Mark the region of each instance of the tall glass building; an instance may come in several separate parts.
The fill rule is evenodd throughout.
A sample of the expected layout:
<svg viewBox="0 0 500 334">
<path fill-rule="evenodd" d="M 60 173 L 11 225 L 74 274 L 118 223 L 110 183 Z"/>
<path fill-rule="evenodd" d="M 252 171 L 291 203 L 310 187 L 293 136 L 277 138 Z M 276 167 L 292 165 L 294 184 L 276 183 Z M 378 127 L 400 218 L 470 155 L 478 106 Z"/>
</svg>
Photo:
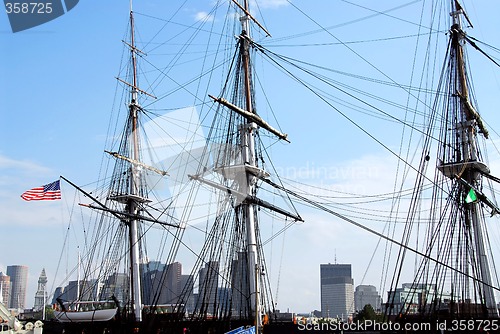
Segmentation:
<svg viewBox="0 0 500 334">
<path fill-rule="evenodd" d="M 23 265 L 14 265 L 10 266 L 7 266 L 7 275 L 10 276 L 11 286 L 11 290 L 9 307 L 11 308 L 24 309 L 26 302 L 26 296 L 28 277 L 28 267 Z"/>
<path fill-rule="evenodd" d="M 320 264 L 321 308 L 322 316 L 330 318 L 339 318 L 345 320 L 354 313 L 354 292 L 351 268 L 351 264 Z"/>
</svg>

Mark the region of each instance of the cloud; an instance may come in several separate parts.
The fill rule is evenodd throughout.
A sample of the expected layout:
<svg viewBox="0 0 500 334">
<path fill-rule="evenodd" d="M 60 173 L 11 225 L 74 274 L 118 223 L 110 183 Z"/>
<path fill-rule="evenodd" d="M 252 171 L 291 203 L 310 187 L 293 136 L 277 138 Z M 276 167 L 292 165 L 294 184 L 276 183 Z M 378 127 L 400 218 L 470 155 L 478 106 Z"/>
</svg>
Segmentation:
<svg viewBox="0 0 500 334">
<path fill-rule="evenodd" d="M 57 221 L 61 221 L 57 203 L 48 203 L 44 201 L 43 203 L 33 203 L 24 201 L 19 197 L 23 192 L 34 187 L 42 185 L 52 181 L 49 177 L 53 177 L 51 169 L 31 161 L 23 160 L 17 160 L 0 154 L 0 171 L 2 172 L 0 178 L 0 209 L 2 213 L 0 220 L 0 226 L 29 226 L 33 224 L 52 224 Z"/>
<path fill-rule="evenodd" d="M 4 172 L 7 170 L 15 170 L 19 172 L 40 173 L 45 173 L 49 171 L 48 167 L 41 166 L 33 162 L 24 160 L 16 160 L 0 154 L 0 169 Z"/>
<path fill-rule="evenodd" d="M 254 0 L 252 3 L 253 6 L 255 3 L 261 8 L 275 8 L 285 6 L 289 5 L 288 4 L 288 0 Z"/>
<path fill-rule="evenodd" d="M 209 14 L 209 13 L 202 11 L 198 12 L 194 15 L 196 21 L 199 21 L 210 22 L 214 21 L 214 16 Z"/>
<path fill-rule="evenodd" d="M 26 190 L 53 181 L 45 179 L 45 176 L 53 174 L 50 168 L 41 165 L 31 161 L 25 160 L 17 160 L 4 155 L 0 154 L 0 169 L 1 173 L 0 180 L 0 198 L 2 198 L 2 203 L 9 199 L 16 198 L 13 194 L 21 193 Z"/>
<path fill-rule="evenodd" d="M 56 271 L 51 267 L 56 265 L 63 239 L 58 238 L 66 224 L 61 215 L 61 201 L 44 201 L 26 202 L 20 198 L 21 193 L 29 189 L 54 181 L 54 172 L 50 168 L 29 160 L 19 160 L 0 153 L 0 210 L 2 214 L 0 218 L 0 230 L 4 232 L 1 247 L 5 257 L 0 264 L 0 271 L 5 272 L 7 265 L 18 264 L 24 264 L 29 266 L 28 291 L 26 301 L 27 306 L 33 305 L 33 297 L 35 292 L 38 276 L 43 267 L 48 268 L 48 272 Z M 43 261 L 33 253 L 44 251 Z M 55 278 L 49 277 L 51 283 Z"/>
</svg>

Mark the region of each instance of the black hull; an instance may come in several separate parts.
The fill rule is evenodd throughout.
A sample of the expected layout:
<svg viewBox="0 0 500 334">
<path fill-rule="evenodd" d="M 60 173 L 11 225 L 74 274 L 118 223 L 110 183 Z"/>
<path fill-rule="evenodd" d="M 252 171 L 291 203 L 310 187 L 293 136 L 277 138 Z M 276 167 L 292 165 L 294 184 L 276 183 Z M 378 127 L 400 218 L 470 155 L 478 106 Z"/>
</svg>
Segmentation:
<svg viewBox="0 0 500 334">
<path fill-rule="evenodd" d="M 186 333 L 193 334 L 221 334 L 242 326 L 249 326 L 250 324 L 246 321 L 241 320 L 229 321 L 207 320 L 201 321 L 189 320 L 175 321 L 161 317 L 156 317 L 153 319 L 149 319 L 138 325 L 131 323 L 125 323 L 114 320 L 106 322 L 82 323 L 62 323 L 55 321 L 45 321 L 43 334 L 102 334 L 106 333 L 111 334 L 132 334 L 137 333 L 158 334 L 162 333 L 182 334 Z M 311 329 L 306 331 L 300 329 L 298 325 L 291 322 L 281 322 L 264 325 L 263 334 L 278 334 L 309 333 L 340 333 L 340 331 L 318 330 Z"/>
<path fill-rule="evenodd" d="M 248 326 L 249 324 L 244 321 L 220 321 L 216 320 L 194 321 L 185 320 L 181 321 L 175 321 L 157 318 L 145 321 L 138 326 L 131 323 L 119 323 L 113 320 L 108 322 L 94 323 L 62 323 L 49 321 L 44 324 L 44 334 L 102 334 L 106 333 L 111 334 L 135 334 L 139 333 L 156 334 L 183 334 L 187 333 L 192 334 L 222 334 L 241 326 Z M 262 332 L 264 334 L 291 334 L 308 333 L 312 334 L 355 333 L 375 334 L 384 333 L 396 333 L 389 331 L 345 331 L 324 327 L 320 329 L 312 327 L 306 327 L 295 324 L 291 322 L 276 322 L 265 325 Z"/>
<path fill-rule="evenodd" d="M 149 333 L 156 334 L 165 333 L 214 334 L 223 333 L 242 326 L 249 326 L 250 324 L 246 321 L 239 320 L 231 321 L 206 320 L 202 321 L 190 320 L 174 320 L 161 316 L 157 316 L 147 318 L 139 324 L 128 322 L 121 322 L 114 319 L 106 322 L 70 323 L 63 323 L 55 321 L 45 321 L 43 334 L 105 334 L 103 333 L 116 334 Z M 282 333 L 291 333 L 288 331 Z"/>
<path fill-rule="evenodd" d="M 248 325 L 245 321 L 220 321 L 216 320 L 194 321 L 185 320 L 181 321 L 175 321 L 164 319 L 149 319 L 149 321 L 144 321 L 138 326 L 132 323 L 119 323 L 113 320 L 108 322 L 84 323 L 61 323 L 53 321 L 49 321 L 45 322 L 43 332 L 45 334 L 133 334 L 139 333 L 154 334 L 183 334 L 187 333 L 192 334 L 222 334 L 232 329 Z M 453 330 L 439 329 L 435 327 L 409 331 L 399 330 L 387 330 L 371 331 L 367 328 L 358 331 L 342 330 L 330 328 L 328 326 L 316 327 L 311 325 L 307 327 L 289 322 L 279 322 L 265 325 L 262 334 L 290 334 L 309 333 L 313 334 L 344 333 L 386 334 L 405 333 L 443 333 L 442 330 L 446 332 L 461 333 L 498 333 L 499 331 L 492 330 L 484 331 L 478 328 L 474 330 Z M 405 322 L 420 323 L 424 322 L 429 323 L 432 319 L 423 319 L 419 318 L 400 322 L 402 328 Z"/>
</svg>

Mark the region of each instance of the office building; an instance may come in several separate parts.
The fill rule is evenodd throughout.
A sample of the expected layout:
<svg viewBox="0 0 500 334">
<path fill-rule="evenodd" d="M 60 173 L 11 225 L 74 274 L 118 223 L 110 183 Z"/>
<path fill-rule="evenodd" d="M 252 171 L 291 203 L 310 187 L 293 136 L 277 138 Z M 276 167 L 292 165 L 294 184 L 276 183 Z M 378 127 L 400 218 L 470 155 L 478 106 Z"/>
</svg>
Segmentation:
<svg viewBox="0 0 500 334">
<path fill-rule="evenodd" d="M 320 267 L 321 304 L 321 311 L 323 317 L 346 319 L 354 313 L 354 297 L 352 273 L 350 264 L 321 264 Z"/>
<path fill-rule="evenodd" d="M 180 281 L 181 289 L 181 298 L 183 298 L 178 301 L 185 304 L 186 311 L 190 313 L 194 312 L 196 300 L 193 293 L 194 287 L 194 279 L 193 275 L 181 275 Z"/>
<path fill-rule="evenodd" d="M 162 304 L 159 300 L 165 266 L 165 265 L 158 261 L 148 261 L 150 262 L 141 265 L 141 280 L 143 288 L 143 302 L 145 305 Z"/>
<path fill-rule="evenodd" d="M 160 304 L 177 304 L 182 289 L 181 284 L 182 266 L 180 262 L 175 262 L 169 264 L 165 266 L 163 277 L 163 286 L 161 291 Z"/>
<path fill-rule="evenodd" d="M 381 296 L 377 291 L 375 286 L 369 285 L 360 285 L 356 287 L 354 294 L 355 308 L 356 312 L 362 310 L 367 304 L 371 305 L 375 311 L 380 310 L 381 304 Z"/>
<path fill-rule="evenodd" d="M 238 252 L 238 258 L 232 261 L 232 280 L 231 284 L 232 292 L 232 312 L 233 316 L 238 317 L 245 317 L 249 315 L 251 311 L 250 302 L 250 290 L 247 272 L 248 272 L 248 266 L 247 257 L 245 252 Z"/>
<path fill-rule="evenodd" d="M 67 300 L 64 287 L 58 286 L 60 287 L 56 287 L 56 288 L 51 301 L 51 305 L 58 304 L 57 298 L 58 300 L 58 298 L 62 300 Z"/>
<path fill-rule="evenodd" d="M 430 310 L 425 310 L 426 304 L 429 309 L 429 305 L 436 309 L 449 309 L 451 301 L 451 297 L 450 293 L 436 290 L 436 284 L 423 284 L 403 283 L 401 287 L 388 292 L 387 302 L 385 306 L 388 310 L 386 311 L 388 315 L 398 315 L 400 312 L 404 312 L 408 314 L 416 314 L 423 311 L 428 311 Z"/>
<path fill-rule="evenodd" d="M 125 302 L 129 300 L 129 292 L 128 288 L 129 284 L 129 276 L 124 273 L 114 273 L 108 277 L 104 283 L 104 285 L 100 294 L 101 296 L 101 300 L 109 300 L 113 299 L 113 296 L 121 302 Z"/>
<path fill-rule="evenodd" d="M 24 309 L 26 302 L 26 296 L 28 276 L 28 267 L 23 265 L 14 265 L 10 266 L 7 266 L 7 275 L 10 276 L 11 285 L 11 289 L 9 307 L 15 309 Z"/>
<path fill-rule="evenodd" d="M 202 313 L 206 313 L 214 315 L 217 313 L 217 299 L 219 271 L 219 263 L 216 261 L 210 261 L 205 264 L 205 266 L 199 270 L 199 291 L 198 296 L 197 307 Z"/>
<path fill-rule="evenodd" d="M 0 272 L 0 303 L 3 303 L 8 309 L 10 302 L 10 291 L 11 287 L 10 276 L 4 274 L 4 273 Z"/>
</svg>

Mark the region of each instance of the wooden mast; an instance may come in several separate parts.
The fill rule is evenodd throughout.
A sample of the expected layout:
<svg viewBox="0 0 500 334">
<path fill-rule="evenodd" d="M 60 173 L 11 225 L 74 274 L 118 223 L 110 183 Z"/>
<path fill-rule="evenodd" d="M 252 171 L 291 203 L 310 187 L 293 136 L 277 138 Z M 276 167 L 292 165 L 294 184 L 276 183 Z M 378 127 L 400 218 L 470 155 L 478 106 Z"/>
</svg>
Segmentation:
<svg viewBox="0 0 500 334">
<path fill-rule="evenodd" d="M 139 255 L 138 220 L 134 218 L 129 220 L 130 261 L 131 303 L 133 308 L 134 320 L 138 322 L 142 321 L 142 310 L 141 287 L 139 267 L 140 262 Z M 129 116 L 131 121 L 132 131 L 130 138 L 132 151 L 132 159 L 136 161 L 140 161 L 139 150 L 138 115 L 140 108 L 137 102 L 138 91 L 137 90 L 137 63 L 135 45 L 134 20 L 131 0 L 130 3 L 130 16 L 131 44 L 130 48 L 133 74 L 133 81 L 131 95 L 131 101 L 129 105 Z M 138 215 L 139 211 L 138 199 L 140 195 L 141 183 L 140 172 L 136 164 L 130 164 L 130 175 L 131 179 L 130 186 L 130 195 L 127 200 L 128 213 L 132 216 Z"/>
<path fill-rule="evenodd" d="M 457 177 L 461 178 L 476 189 L 480 189 L 482 178 L 480 170 L 488 167 L 478 160 L 480 159 L 476 143 L 476 115 L 470 111 L 469 90 L 466 74 L 463 45 L 464 33 L 461 27 L 460 15 L 464 15 L 466 19 L 470 22 L 458 1 L 454 0 L 452 6 L 454 10 L 451 14 L 453 18 L 453 24 L 451 28 L 451 46 L 454 53 L 456 62 L 454 75 L 457 81 L 456 86 L 458 103 L 454 104 L 459 107 L 456 128 L 456 137 L 461 139 L 457 144 L 457 151 L 461 154 L 457 158 L 456 164 L 463 165 Z M 484 218 L 480 201 L 466 204 L 464 209 L 467 228 L 472 230 L 476 261 L 478 266 L 479 294 L 485 307 L 484 316 L 498 318 L 498 312 L 492 287 L 492 280 L 484 242 Z M 462 186 L 464 197 L 470 189 Z M 476 164 L 482 164 L 481 168 L 475 168 Z M 470 293 L 468 285 L 466 287 L 466 294 Z"/>
<path fill-rule="evenodd" d="M 203 174 L 195 175 L 189 175 L 190 178 L 221 190 L 237 199 L 238 203 L 238 212 L 241 216 L 241 222 L 244 226 L 245 234 L 243 242 L 247 262 L 245 270 L 245 289 L 248 307 L 246 315 L 255 322 L 255 333 L 260 333 L 263 325 L 263 316 L 266 311 L 263 306 L 264 302 L 260 289 L 264 284 L 262 278 L 264 274 L 263 259 L 260 258 L 260 247 L 258 233 L 258 219 L 257 212 L 258 208 L 263 207 L 298 221 L 302 221 L 301 217 L 280 208 L 257 197 L 257 180 L 264 180 L 270 175 L 258 165 L 256 145 L 256 138 L 259 128 L 265 129 L 280 139 L 288 142 L 288 136 L 274 128 L 260 117 L 256 112 L 254 104 L 251 59 L 250 53 L 253 43 L 250 34 L 250 20 L 254 21 L 269 36 L 268 32 L 249 14 L 249 0 L 244 0 L 243 4 L 238 3 L 237 0 L 231 0 L 243 13 L 240 19 L 242 30 L 238 37 L 239 60 L 238 93 L 237 100 L 233 103 L 221 97 L 209 96 L 216 102 L 241 116 L 241 123 L 238 124 L 239 140 L 237 144 L 241 153 L 241 161 L 225 166 L 219 166 L 213 171 L 223 175 L 225 179 L 231 179 L 238 183 L 239 188 L 235 189 L 203 178 Z"/>
<path fill-rule="evenodd" d="M 260 266 L 258 260 L 258 251 L 256 231 L 256 223 L 255 207 L 253 203 L 244 203 L 245 219 L 245 223 L 247 242 L 247 253 L 248 265 L 247 272 L 249 276 L 248 280 L 250 291 L 250 308 L 255 317 L 255 323 L 256 333 L 258 333 L 262 325 L 261 320 L 261 310 L 259 296 L 260 274 Z M 242 27 L 242 31 L 240 35 L 240 43 L 242 60 L 244 75 L 244 93 L 247 113 L 254 113 L 252 95 L 252 87 L 250 61 L 249 28 L 248 1 L 244 0 L 244 14 L 241 18 Z M 255 137 L 257 128 L 257 124 L 253 120 L 241 125 L 243 161 L 246 165 L 257 168 L 255 146 Z M 255 196 L 255 190 L 256 176 L 246 171 L 247 196 Z"/>
</svg>

